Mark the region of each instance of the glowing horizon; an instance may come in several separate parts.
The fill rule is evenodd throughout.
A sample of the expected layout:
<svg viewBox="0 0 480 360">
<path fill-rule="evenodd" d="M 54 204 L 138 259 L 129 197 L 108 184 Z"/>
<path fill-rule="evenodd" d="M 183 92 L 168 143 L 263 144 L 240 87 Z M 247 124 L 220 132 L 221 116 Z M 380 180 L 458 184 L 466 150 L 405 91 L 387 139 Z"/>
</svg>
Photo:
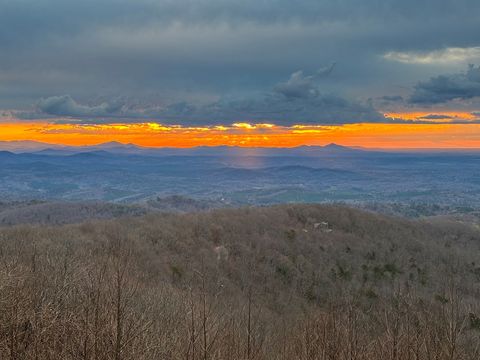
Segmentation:
<svg viewBox="0 0 480 360">
<path fill-rule="evenodd" d="M 293 147 L 305 145 L 322 146 L 331 143 L 347 146 L 355 146 L 369 148 L 400 149 L 480 149 L 480 123 L 454 123 L 450 122 L 434 123 L 417 123 L 413 122 L 397 123 L 367 123 L 332 125 L 297 125 L 285 126 L 268 123 L 259 124 L 243 122 L 230 125 L 195 126 L 166 125 L 152 122 L 138 123 L 85 124 L 37 122 L 7 122 L 1 123 L 0 141 L 36 141 L 54 145 L 87 146 L 114 141 L 148 147 L 171 147 L 186 148 L 200 146 L 279 147 Z"/>
</svg>

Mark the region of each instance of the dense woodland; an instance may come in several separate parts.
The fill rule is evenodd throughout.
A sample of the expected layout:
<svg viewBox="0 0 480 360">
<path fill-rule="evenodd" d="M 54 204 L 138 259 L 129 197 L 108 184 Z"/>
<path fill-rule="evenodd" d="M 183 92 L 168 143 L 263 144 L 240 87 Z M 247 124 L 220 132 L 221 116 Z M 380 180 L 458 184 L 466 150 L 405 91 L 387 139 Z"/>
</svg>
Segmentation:
<svg viewBox="0 0 480 360">
<path fill-rule="evenodd" d="M 185 359 L 248 359 L 429 360 L 480 359 L 480 231 L 472 225 L 446 221 L 406 220 L 333 205 L 283 205 L 265 208 L 226 209 L 187 214 L 157 214 L 60 226 L 34 225 L 11 226 L 0 229 L 0 359 Z"/>
</svg>

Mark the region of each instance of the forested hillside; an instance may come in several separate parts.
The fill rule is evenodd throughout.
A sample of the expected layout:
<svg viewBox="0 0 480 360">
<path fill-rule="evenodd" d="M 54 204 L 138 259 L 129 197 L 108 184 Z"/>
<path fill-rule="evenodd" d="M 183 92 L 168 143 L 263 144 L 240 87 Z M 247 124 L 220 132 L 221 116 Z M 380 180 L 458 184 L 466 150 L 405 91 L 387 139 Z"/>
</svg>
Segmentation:
<svg viewBox="0 0 480 360">
<path fill-rule="evenodd" d="M 333 205 L 284 205 L 264 208 L 225 209 L 189 214 L 149 214 L 145 216 L 57 226 L 27 225 L 0 228 L 0 358 L 5 359 L 306 359 L 439 359 L 478 359 L 480 355 L 480 233 L 474 226 L 457 222 L 431 222 L 390 217 Z"/>
<path fill-rule="evenodd" d="M 0 202 L 0 226 L 7 226 L 27 224 L 58 225 L 76 223 L 94 219 L 110 219 L 125 216 L 137 216 L 144 215 L 147 211 L 145 208 L 138 205 L 128 205 L 100 202 L 89 201 L 79 202 L 55 202 L 30 201 L 26 202 Z"/>
</svg>

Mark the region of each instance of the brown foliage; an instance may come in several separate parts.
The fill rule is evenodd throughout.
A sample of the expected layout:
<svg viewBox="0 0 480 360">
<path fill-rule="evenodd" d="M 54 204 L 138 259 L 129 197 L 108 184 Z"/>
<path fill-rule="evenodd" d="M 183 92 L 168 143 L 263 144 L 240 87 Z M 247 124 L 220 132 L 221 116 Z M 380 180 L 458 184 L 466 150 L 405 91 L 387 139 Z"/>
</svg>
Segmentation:
<svg viewBox="0 0 480 360">
<path fill-rule="evenodd" d="M 478 359 L 480 355 L 480 271 L 475 262 L 480 246 L 479 232 L 465 225 L 453 223 L 432 224 L 385 217 L 342 207 L 314 205 L 228 210 L 182 215 L 157 214 L 139 218 L 97 222 L 57 227 L 28 226 L 5 228 L 0 231 L 0 359 L 186 359 L 252 359 L 431 360 Z M 328 222 L 329 233 L 313 225 L 320 222 Z M 227 252 L 228 256 L 217 256 L 219 246 Z"/>
</svg>

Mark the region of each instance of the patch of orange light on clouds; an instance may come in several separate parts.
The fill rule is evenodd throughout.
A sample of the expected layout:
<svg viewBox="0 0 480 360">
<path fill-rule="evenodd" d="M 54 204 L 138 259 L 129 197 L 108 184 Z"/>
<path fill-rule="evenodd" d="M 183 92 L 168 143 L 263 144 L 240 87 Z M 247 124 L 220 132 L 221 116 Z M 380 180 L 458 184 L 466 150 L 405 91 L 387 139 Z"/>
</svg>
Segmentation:
<svg viewBox="0 0 480 360">
<path fill-rule="evenodd" d="M 229 126 L 225 125 L 186 127 L 178 125 L 164 125 L 156 123 L 85 124 L 25 123 L 0 123 L 0 140 L 32 140 L 55 144 L 76 145 L 91 145 L 111 141 L 118 141 L 124 143 L 134 143 L 141 146 L 170 147 L 214 146 L 223 145 L 253 147 L 290 147 L 304 145 L 324 145 L 332 142 L 347 146 L 360 146 L 374 148 L 480 148 L 480 124 L 458 124 L 454 123 L 428 124 L 411 123 L 377 124 L 370 123 L 335 125 L 303 125 L 283 126 L 271 124 L 259 124 L 241 123 Z"/>
<path fill-rule="evenodd" d="M 469 112 L 449 111 L 436 112 L 418 111 L 412 112 L 393 112 L 385 113 L 384 115 L 386 118 L 397 119 L 405 121 L 414 122 L 420 122 L 425 121 L 435 123 L 450 123 L 456 121 L 464 121 L 466 122 L 476 120 L 478 117 Z"/>
</svg>

